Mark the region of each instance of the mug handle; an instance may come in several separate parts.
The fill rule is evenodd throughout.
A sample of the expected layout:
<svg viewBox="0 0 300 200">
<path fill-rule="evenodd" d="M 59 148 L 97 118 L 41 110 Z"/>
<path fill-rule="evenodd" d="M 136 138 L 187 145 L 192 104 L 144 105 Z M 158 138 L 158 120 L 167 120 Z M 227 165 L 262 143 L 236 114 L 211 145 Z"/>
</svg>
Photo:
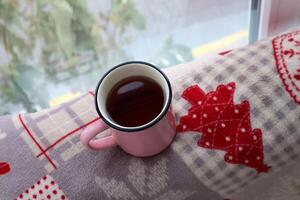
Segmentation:
<svg viewBox="0 0 300 200">
<path fill-rule="evenodd" d="M 81 134 L 80 139 L 83 144 L 87 147 L 96 150 L 100 150 L 115 146 L 117 145 L 116 141 L 113 135 L 111 135 L 101 138 L 97 139 L 93 139 L 96 135 L 105 130 L 109 128 L 110 127 L 101 120 L 102 119 L 100 119 L 95 122 L 89 125 L 85 128 Z"/>
</svg>

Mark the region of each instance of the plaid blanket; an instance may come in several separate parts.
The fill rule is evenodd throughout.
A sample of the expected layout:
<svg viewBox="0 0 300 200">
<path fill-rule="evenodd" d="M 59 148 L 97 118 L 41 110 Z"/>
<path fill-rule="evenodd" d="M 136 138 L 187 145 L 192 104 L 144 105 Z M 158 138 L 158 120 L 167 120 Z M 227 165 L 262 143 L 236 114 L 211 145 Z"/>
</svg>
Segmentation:
<svg viewBox="0 0 300 200">
<path fill-rule="evenodd" d="M 269 199 L 299 199 L 300 161 L 298 157 L 300 150 L 300 50 L 300 31 L 294 31 L 271 39 L 225 53 L 205 61 L 198 60 L 170 68 L 165 71 L 171 81 L 174 95 L 172 103 L 178 124 L 180 118 L 188 113 L 192 104 L 181 97 L 182 93 L 192 85 L 196 85 L 209 96 L 221 85 L 235 83 L 234 102 L 249 101 L 249 126 L 260 129 L 261 134 L 259 150 L 262 155 L 253 159 L 261 160 L 272 168 L 268 172 L 259 173 L 247 163 L 230 163 L 224 156 L 226 152 L 219 149 L 205 148 L 198 143 L 205 132 L 192 130 L 178 133 L 175 140 L 169 148 L 157 156 L 148 158 L 138 158 L 130 156 L 118 148 L 101 151 L 87 150 L 78 139 L 83 129 L 99 119 L 94 107 L 94 93 L 90 92 L 62 105 L 35 113 L 0 117 L 0 199 L 115 199 L 119 200 L 146 199 L 176 200 L 195 199 L 215 200 L 228 198 L 232 200 Z M 99 137 L 110 133 L 106 130 Z M 221 137 L 216 135 L 217 141 Z M 248 139 L 242 142 L 248 143 Z"/>
</svg>

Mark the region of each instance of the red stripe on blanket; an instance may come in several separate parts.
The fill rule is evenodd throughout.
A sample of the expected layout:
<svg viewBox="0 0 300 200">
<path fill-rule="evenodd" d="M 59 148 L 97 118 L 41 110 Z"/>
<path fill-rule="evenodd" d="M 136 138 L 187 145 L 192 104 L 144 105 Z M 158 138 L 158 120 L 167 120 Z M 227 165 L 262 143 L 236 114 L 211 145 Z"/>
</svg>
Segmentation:
<svg viewBox="0 0 300 200">
<path fill-rule="evenodd" d="M 228 51 L 224 51 L 219 53 L 218 54 L 223 56 L 231 52 L 233 50 L 226 50 Z"/>
<path fill-rule="evenodd" d="M 46 153 L 39 143 L 37 141 L 33 136 L 33 135 L 24 122 L 23 118 L 22 117 L 20 113 L 19 116 L 19 120 L 25 130 L 31 138 L 36 145 L 37 145 L 41 152 L 44 152 L 41 154 L 45 155 L 45 156 L 51 164 L 55 169 L 57 168 L 53 161 L 51 159 Z"/>
<path fill-rule="evenodd" d="M 93 120 L 73 130 L 68 133 L 59 139 L 49 146 L 39 154 L 36 156 L 39 157 L 44 154 L 49 150 L 59 143 L 60 142 L 69 136 L 84 128 L 89 125 L 95 122 L 101 118 L 99 117 L 98 117 Z"/>
<path fill-rule="evenodd" d="M 92 91 L 87 92 L 93 96 L 95 96 L 95 93 Z"/>
</svg>

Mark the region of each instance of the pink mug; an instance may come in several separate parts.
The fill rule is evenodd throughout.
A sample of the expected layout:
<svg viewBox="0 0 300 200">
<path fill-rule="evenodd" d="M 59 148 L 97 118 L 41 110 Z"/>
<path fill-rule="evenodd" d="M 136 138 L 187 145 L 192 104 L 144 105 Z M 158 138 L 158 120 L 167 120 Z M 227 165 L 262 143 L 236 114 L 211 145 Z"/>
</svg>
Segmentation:
<svg viewBox="0 0 300 200">
<path fill-rule="evenodd" d="M 119 146 L 126 152 L 132 155 L 140 157 L 152 156 L 161 152 L 170 145 L 176 133 L 175 119 L 172 111 L 171 104 L 172 94 L 170 82 L 166 76 L 161 70 L 149 63 L 137 61 L 133 61 L 120 64 L 109 70 L 102 78 L 96 87 L 95 98 L 96 109 L 101 119 L 87 127 L 82 133 L 80 138 L 83 144 L 89 148 L 93 149 L 100 150 L 115 146 Z M 161 86 L 164 94 L 164 105 L 160 113 L 152 120 L 140 126 L 132 127 L 124 127 L 114 122 L 110 117 L 106 109 L 106 102 L 108 94 L 114 85 L 121 80 L 132 76 L 145 76 L 153 80 Z M 111 133 L 109 136 L 101 138 L 95 139 L 96 135 L 109 128 Z"/>
</svg>

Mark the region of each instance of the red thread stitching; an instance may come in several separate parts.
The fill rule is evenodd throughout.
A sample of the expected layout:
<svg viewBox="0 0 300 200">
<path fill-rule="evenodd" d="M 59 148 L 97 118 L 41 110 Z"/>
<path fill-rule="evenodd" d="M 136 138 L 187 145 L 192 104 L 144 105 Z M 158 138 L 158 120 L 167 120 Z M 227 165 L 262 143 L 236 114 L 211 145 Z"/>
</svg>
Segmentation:
<svg viewBox="0 0 300 200">
<path fill-rule="evenodd" d="M 43 153 L 45 156 L 55 169 L 57 168 L 53 161 L 50 158 L 46 153 L 41 146 L 33 136 L 31 132 L 26 125 L 23 120 L 21 114 L 19 114 L 19 119 L 23 127 L 34 142 Z"/>
<path fill-rule="evenodd" d="M 279 48 L 277 48 L 276 43 L 275 45 L 276 40 L 282 38 L 280 37 L 285 37 L 289 36 L 293 34 L 297 34 L 300 33 L 300 31 L 295 31 L 297 32 L 287 34 L 282 36 L 279 36 L 275 38 L 272 40 L 272 44 L 274 51 L 274 57 L 276 65 L 277 70 L 280 75 L 281 80 L 286 90 L 290 95 L 296 103 L 300 104 L 300 100 L 297 100 L 297 95 L 293 93 L 292 92 L 289 85 L 286 82 L 286 80 L 283 75 L 284 75 L 279 66 L 279 61 L 277 55 L 278 54 L 280 54 Z M 286 67 L 286 65 L 283 66 Z M 296 90 L 298 89 L 297 87 Z"/>
<path fill-rule="evenodd" d="M 49 146 L 39 154 L 36 156 L 39 157 L 43 154 L 47 152 L 48 150 L 52 148 L 57 144 L 69 136 L 75 133 L 81 129 L 91 124 L 100 119 L 100 117 L 98 117 L 93 120 L 73 130 L 68 133 L 62 137 L 60 138 L 52 144 Z"/>
<path fill-rule="evenodd" d="M 223 56 L 231 52 L 232 50 L 233 49 L 225 51 L 218 53 L 218 54 Z"/>
</svg>

